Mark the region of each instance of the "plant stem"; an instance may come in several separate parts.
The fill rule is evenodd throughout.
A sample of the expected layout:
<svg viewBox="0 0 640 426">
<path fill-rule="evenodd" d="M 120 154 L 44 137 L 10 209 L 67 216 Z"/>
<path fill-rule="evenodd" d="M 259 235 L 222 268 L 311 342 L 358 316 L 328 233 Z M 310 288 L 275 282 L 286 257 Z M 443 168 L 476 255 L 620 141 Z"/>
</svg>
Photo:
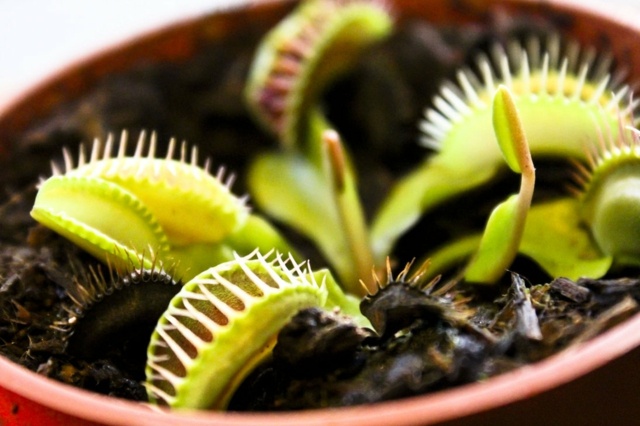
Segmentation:
<svg viewBox="0 0 640 426">
<path fill-rule="evenodd" d="M 352 173 L 346 163 L 341 140 L 336 130 L 325 130 L 322 135 L 328 173 L 335 203 L 341 225 L 341 235 L 345 238 L 348 251 L 347 255 L 351 257 L 353 267 L 346 276 L 341 277 L 344 286 L 349 292 L 362 296 L 366 292 L 375 293 L 375 284 L 372 275 L 372 270 L 374 266 L 372 253 L 362 206 L 360 202 Z M 364 289 L 359 283 L 364 283 Z"/>
<path fill-rule="evenodd" d="M 531 203 L 535 182 L 535 170 L 532 160 L 527 140 L 517 108 L 512 96 L 506 86 L 501 85 L 496 91 L 493 104 L 493 123 L 496 137 L 505 161 L 512 170 L 521 175 L 520 193 L 511 196 L 494 209 L 489 218 L 477 252 L 469 264 L 465 273 L 465 279 L 470 282 L 492 284 L 498 280 L 515 258 L 518 252 L 524 231 L 527 216 Z"/>
</svg>

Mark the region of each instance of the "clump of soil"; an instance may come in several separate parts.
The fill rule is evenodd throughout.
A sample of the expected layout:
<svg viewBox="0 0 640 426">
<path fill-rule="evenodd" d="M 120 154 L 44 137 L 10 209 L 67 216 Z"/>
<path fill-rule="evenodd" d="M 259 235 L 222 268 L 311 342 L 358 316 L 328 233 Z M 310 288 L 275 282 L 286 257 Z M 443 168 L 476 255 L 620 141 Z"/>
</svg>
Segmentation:
<svg viewBox="0 0 640 426">
<path fill-rule="evenodd" d="M 0 287 L 0 354 L 38 373 L 72 385 L 105 394 L 137 400 L 146 400 L 146 393 L 138 378 L 123 374 L 119 367 L 119 358 L 107 359 L 79 359 L 67 353 L 67 343 L 78 315 L 76 307 L 67 294 L 67 289 L 77 285 L 77 277 L 86 275 L 86 267 L 96 262 L 71 244 L 42 227 L 36 226 L 22 244 L 2 242 L 0 246 L 0 276 L 2 280 Z M 5 204 L 1 210 L 4 214 L 10 207 Z"/>
<path fill-rule="evenodd" d="M 523 259 L 511 267 L 516 272 L 495 288 L 437 287 L 421 289 L 396 281 L 362 303 L 377 330 L 360 329 L 343 317 L 313 309 L 301 311 L 281 333 L 271 360 L 252 372 L 231 402 L 231 410 L 278 410 L 361 404 L 431 392 L 497 375 L 549 356 L 574 343 L 587 340 L 637 312 L 640 299 L 640 281 L 635 278 L 571 281 L 560 278 L 551 280 Z M 252 157 L 276 144 L 252 122 L 241 99 L 244 82 L 260 33 L 249 30 L 241 37 L 207 48 L 185 64 L 143 65 L 129 72 L 108 76 L 81 100 L 63 105 L 46 119 L 36 123 L 16 142 L 15 158 L 29 158 L 20 167 L 2 168 L 1 177 L 0 232 L 0 354 L 42 375 L 100 393 L 141 401 L 147 400 L 142 381 L 144 365 L 131 366 L 122 361 L 130 356 L 114 342 L 109 358 L 82 359 L 67 352 L 68 340 L 84 313 L 68 294 L 102 266 L 66 241 L 34 223 L 29 214 L 36 191 L 37 176 L 48 174 L 50 160 L 60 160 L 62 146 L 73 146 L 126 128 L 135 136 L 140 129 L 155 129 L 159 142 L 167 142 L 172 135 L 198 145 L 202 154 L 239 175 L 234 191 L 244 193 L 243 171 Z M 368 54 L 354 73 L 335 85 L 326 98 L 327 114 L 338 126 L 353 153 L 361 182 L 367 182 L 361 194 L 370 216 L 393 181 L 428 154 L 416 144 L 418 133 L 416 123 L 442 80 L 493 40 L 546 31 L 556 23 L 537 22 L 497 11 L 480 24 L 461 29 L 437 28 L 418 20 L 405 21 L 391 40 Z M 491 206 L 509 192 L 513 183 L 505 180 L 479 194 L 447 205 L 446 220 L 433 220 L 440 210 L 427 216 L 417 228 L 430 227 L 428 242 L 420 231 L 402 238 L 395 256 L 400 264 L 420 255 L 452 234 L 476 227 Z M 325 265 L 316 251 L 301 237 L 283 230 L 317 268 Z M 637 271 L 627 271 L 620 276 L 637 276 Z M 562 170 L 555 163 L 548 170 Z"/>
<path fill-rule="evenodd" d="M 640 296 L 640 279 L 600 280 L 581 280 L 577 283 L 560 278 L 547 284 L 527 286 L 520 276 L 513 274 L 513 282 L 507 293 L 493 302 L 477 303 L 482 298 L 473 292 L 450 291 L 443 297 L 433 297 L 402 283 L 393 283 L 372 298 L 378 315 L 385 312 L 387 330 L 379 335 L 359 329 L 342 318 L 314 309 L 300 312 L 282 331 L 271 361 L 257 369 L 245 382 L 232 401 L 231 409 L 284 410 L 363 404 L 411 396 L 485 379 L 543 359 L 573 344 L 587 340 L 638 312 Z M 391 298 L 383 300 L 385 291 L 393 294 Z M 472 296 L 475 300 L 469 304 L 462 301 Z M 393 321 L 394 313 L 404 321 Z"/>
</svg>

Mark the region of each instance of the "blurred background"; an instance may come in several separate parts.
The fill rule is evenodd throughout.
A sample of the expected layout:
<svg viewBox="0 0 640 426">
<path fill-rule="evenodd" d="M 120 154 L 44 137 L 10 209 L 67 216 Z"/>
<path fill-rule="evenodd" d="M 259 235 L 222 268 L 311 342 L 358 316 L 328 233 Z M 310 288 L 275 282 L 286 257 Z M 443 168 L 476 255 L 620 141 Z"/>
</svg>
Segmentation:
<svg viewBox="0 0 640 426">
<path fill-rule="evenodd" d="M 21 88 L 39 81 L 68 64 L 102 48 L 112 45 L 176 19 L 199 15 L 221 7 L 227 7 L 247 2 L 247 0 L 0 0 L 0 97 L 5 100 Z M 627 9 L 630 22 L 640 22 L 640 0 L 575 0 L 578 4 L 593 3 L 603 3 L 611 7 Z M 543 3 L 548 0 L 538 0 Z"/>
<path fill-rule="evenodd" d="M 116 44 L 129 38 L 133 35 L 145 32 L 176 19 L 199 15 L 221 7 L 225 7 L 244 2 L 243 0 L 0 0 L 0 97 L 10 96 L 24 86 L 34 83 L 69 64 L 102 48 Z"/>
</svg>

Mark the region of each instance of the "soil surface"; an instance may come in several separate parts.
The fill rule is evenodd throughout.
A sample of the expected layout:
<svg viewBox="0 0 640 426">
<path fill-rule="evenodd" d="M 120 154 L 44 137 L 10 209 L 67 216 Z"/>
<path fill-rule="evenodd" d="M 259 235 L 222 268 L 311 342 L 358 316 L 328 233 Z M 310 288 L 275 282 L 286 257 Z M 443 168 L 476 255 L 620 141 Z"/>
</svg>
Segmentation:
<svg viewBox="0 0 640 426">
<path fill-rule="evenodd" d="M 259 35 L 248 31 L 245 37 L 205 49 L 185 65 L 142 65 L 127 73 L 109 76 L 79 101 L 61 107 L 48 118 L 36 123 L 22 136 L 15 156 L 30 161 L 2 172 L 0 203 L 0 354 L 40 374 L 93 391 L 129 399 L 146 401 L 143 385 L 144 353 L 153 322 L 130 328 L 127 334 L 107 335 L 106 350 L 82 350 L 88 337 L 79 325 L 99 312 L 107 317 L 121 313 L 124 305 L 105 292 L 106 287 L 126 300 L 143 283 L 167 280 L 137 271 L 120 278 L 58 236 L 36 224 L 29 216 L 39 176 L 49 176 L 49 160 L 60 161 L 63 146 L 71 147 L 125 128 L 134 136 L 142 129 L 154 129 L 161 143 L 174 136 L 198 145 L 203 155 L 237 173 L 236 193 L 246 192 L 243 173 L 250 158 L 276 146 L 274 141 L 256 126 L 243 105 L 242 89 Z M 376 330 L 360 329 L 343 317 L 313 309 L 301 311 L 281 333 L 271 360 L 260 366 L 246 379 L 231 402 L 231 410 L 283 410 L 367 403 L 435 391 L 487 378 L 539 360 L 600 333 L 639 311 L 640 289 L 637 271 L 624 271 L 603 280 L 572 281 L 547 277 L 523 258 L 511 267 L 515 272 L 494 288 L 445 287 L 441 284 L 410 285 L 396 280 L 363 301 L 362 311 L 371 318 Z M 326 98 L 327 114 L 346 138 L 362 183 L 361 194 L 370 215 L 394 181 L 428 154 L 415 143 L 419 136 L 416 124 L 441 81 L 492 41 L 547 31 L 553 24 L 506 16 L 496 10 L 480 24 L 461 29 L 436 28 L 422 21 L 406 21 L 390 41 L 368 53 L 355 72 L 333 86 Z M 456 201 L 427 216 L 411 234 L 402 239 L 394 256 L 400 266 L 446 239 L 467 230 L 477 228 L 496 201 L 512 190 L 513 183 L 506 178 L 475 196 Z M 324 262 L 304 238 L 283 230 L 317 268 Z M 551 183 L 566 176 L 562 164 L 539 164 Z M 537 192 L 548 198 L 557 195 L 557 184 Z M 166 293 L 157 296 L 159 306 L 173 290 L 168 281 Z M 428 226 L 430 231 L 426 243 L 420 231 Z"/>
</svg>

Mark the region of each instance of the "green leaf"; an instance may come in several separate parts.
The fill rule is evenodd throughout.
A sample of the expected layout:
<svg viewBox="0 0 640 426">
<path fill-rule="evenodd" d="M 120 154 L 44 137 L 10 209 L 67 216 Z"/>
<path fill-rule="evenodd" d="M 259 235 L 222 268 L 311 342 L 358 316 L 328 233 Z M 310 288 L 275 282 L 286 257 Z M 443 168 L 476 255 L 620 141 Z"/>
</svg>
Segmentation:
<svg viewBox="0 0 640 426">
<path fill-rule="evenodd" d="M 530 209 L 519 249 L 520 253 L 532 259 L 552 277 L 564 277 L 575 280 L 581 277 L 598 278 L 606 274 L 612 264 L 612 257 L 604 255 L 599 249 L 581 220 L 579 210 L 579 201 L 571 198 L 563 198 L 534 205 Z M 428 276 L 434 276 L 445 272 L 470 257 L 480 246 L 481 234 L 474 234 L 449 243 L 430 255 L 431 265 Z"/>
<path fill-rule="evenodd" d="M 322 134 L 323 144 L 323 160 L 327 185 L 330 187 L 334 205 L 340 222 L 340 229 L 336 237 L 345 241 L 350 259 L 351 268 L 343 273 L 340 277 L 345 288 L 352 293 L 363 296 L 368 292 L 376 292 L 376 287 L 371 273 L 374 266 L 373 258 L 364 211 L 359 196 L 353 171 L 347 161 L 339 134 L 333 130 L 327 130 Z M 365 288 L 360 284 L 365 283 Z"/>
<path fill-rule="evenodd" d="M 241 255 L 247 255 L 256 249 L 260 250 L 260 252 L 266 253 L 273 250 L 284 255 L 290 254 L 296 258 L 301 259 L 296 251 L 274 226 L 262 217 L 255 214 L 251 214 L 241 229 L 227 237 L 224 243 L 232 247 L 234 251 Z"/>
<path fill-rule="evenodd" d="M 430 265 L 424 275 L 424 280 L 434 279 L 437 275 L 445 273 L 460 265 L 471 257 L 478 249 L 482 236 L 479 232 L 475 234 L 468 235 L 447 243 L 440 247 L 435 251 L 429 254 L 424 258 L 429 260 Z"/>
<path fill-rule="evenodd" d="M 167 261 L 165 262 L 172 272 L 171 274 L 184 282 L 188 281 L 198 274 L 214 265 L 229 261 L 234 258 L 234 249 L 227 244 L 223 243 L 203 243 L 199 244 L 192 244 L 185 246 L 172 247 L 166 257 Z"/>
<path fill-rule="evenodd" d="M 517 215 L 519 200 L 517 195 L 513 195 L 504 202 L 500 204 L 494 209 L 489 218 L 477 253 L 467 269 L 465 275 L 465 280 L 476 283 L 493 283 L 504 273 L 517 253 L 518 245 L 519 241 L 513 241 L 513 235 L 519 223 Z"/>
<path fill-rule="evenodd" d="M 471 168 L 463 173 L 460 167 L 453 168 L 450 164 L 440 161 L 443 157 L 433 157 L 399 182 L 393 189 L 374 218 L 370 232 L 375 261 L 380 264 L 390 254 L 398 238 L 416 224 L 423 214 L 455 196 L 463 193 L 488 182 L 495 177 L 499 169 L 495 164 L 480 168 Z"/>
<path fill-rule="evenodd" d="M 610 269 L 612 262 L 612 257 L 602 254 L 597 247 L 590 234 L 582 224 L 579 211 L 580 207 L 578 200 L 571 198 L 565 198 L 534 206 L 529 213 L 520 249 L 522 253 L 533 259 L 547 271 L 551 276 L 556 277 L 560 276 L 575 280 L 581 277 L 600 278 Z"/>
<path fill-rule="evenodd" d="M 341 233 L 341 222 L 335 207 L 331 188 L 328 184 L 325 174 L 299 154 L 291 153 L 266 153 L 257 157 L 256 161 L 251 165 L 248 177 L 248 182 L 254 202 L 271 217 L 290 226 L 314 242 L 335 270 L 339 276 L 343 276 L 352 268 L 348 245 L 337 233 Z"/>
</svg>

